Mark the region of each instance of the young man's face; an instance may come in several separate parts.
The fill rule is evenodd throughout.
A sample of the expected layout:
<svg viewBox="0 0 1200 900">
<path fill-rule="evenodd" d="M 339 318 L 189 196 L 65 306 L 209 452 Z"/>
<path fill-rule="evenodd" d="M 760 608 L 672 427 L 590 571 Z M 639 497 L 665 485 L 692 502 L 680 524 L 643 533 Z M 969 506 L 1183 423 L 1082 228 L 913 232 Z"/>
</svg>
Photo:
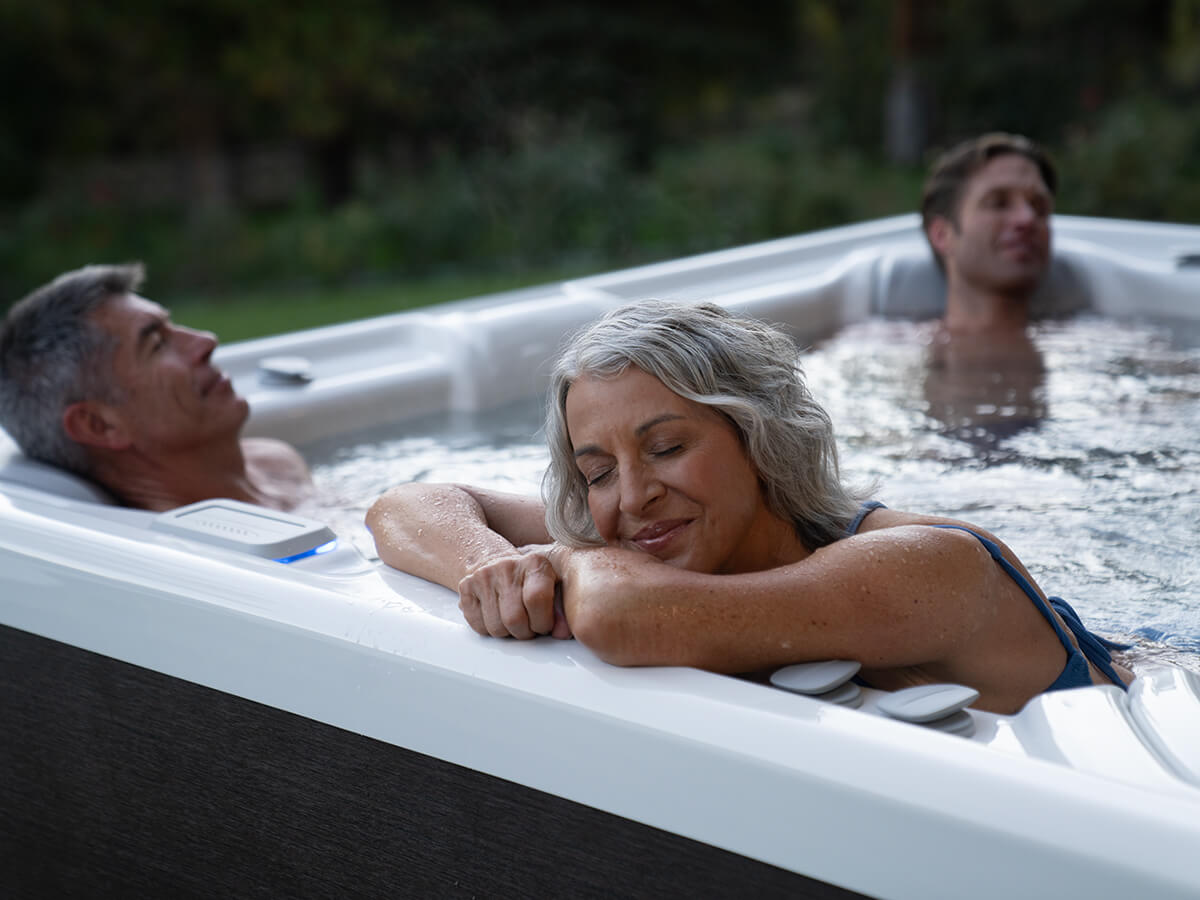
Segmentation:
<svg viewBox="0 0 1200 900">
<path fill-rule="evenodd" d="M 939 216 L 930 225 L 930 239 L 941 254 L 952 290 L 957 281 L 979 290 L 1012 295 L 1028 294 L 1037 284 L 1049 263 L 1051 240 L 1049 218 L 1053 210 L 1054 200 L 1035 163 L 1023 155 L 1010 153 L 995 157 L 969 179 L 960 198 L 957 224 Z"/>
<path fill-rule="evenodd" d="M 237 433 L 249 412 L 247 401 L 236 394 L 228 377 L 212 365 L 210 357 L 218 342 L 213 335 L 173 324 L 163 307 L 133 293 L 109 299 L 92 314 L 92 321 L 117 339 L 111 360 L 111 375 L 116 391 L 116 402 L 107 405 L 117 417 L 130 445 L 146 451 L 184 449 L 200 446 L 212 438 Z"/>
</svg>

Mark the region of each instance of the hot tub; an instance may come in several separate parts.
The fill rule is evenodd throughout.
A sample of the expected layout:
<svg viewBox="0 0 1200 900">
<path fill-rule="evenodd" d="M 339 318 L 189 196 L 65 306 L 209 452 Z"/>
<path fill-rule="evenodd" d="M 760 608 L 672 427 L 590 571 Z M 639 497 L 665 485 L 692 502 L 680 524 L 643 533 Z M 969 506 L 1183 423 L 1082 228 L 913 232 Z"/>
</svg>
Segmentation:
<svg viewBox="0 0 1200 900">
<path fill-rule="evenodd" d="M 1128 694 L 1106 685 L 1040 696 L 1014 717 L 970 711 L 959 734 L 886 714 L 889 695 L 868 689 L 857 707 L 693 669 L 608 667 L 577 642 L 480 639 L 461 622 L 452 592 L 379 565 L 355 527 L 219 501 L 159 514 L 118 508 L 75 479 L 30 464 L 7 442 L 0 474 L 0 622 L 3 735 L 2 880 L 14 894 L 429 895 L 794 895 L 904 898 L 1067 895 L 1193 897 L 1200 893 L 1200 676 L 1169 665 L 1144 670 Z M 943 290 L 914 216 L 903 216 L 502 295 L 226 346 L 218 360 L 253 406 L 248 431 L 311 447 L 389 419 L 495 409 L 542 391 L 548 361 L 568 332 L 612 307 L 640 298 L 708 299 L 782 324 L 808 344 L 870 317 L 934 317 Z M 1035 302 L 1038 312 L 1200 322 L 1200 228 L 1057 216 L 1053 272 Z"/>
</svg>

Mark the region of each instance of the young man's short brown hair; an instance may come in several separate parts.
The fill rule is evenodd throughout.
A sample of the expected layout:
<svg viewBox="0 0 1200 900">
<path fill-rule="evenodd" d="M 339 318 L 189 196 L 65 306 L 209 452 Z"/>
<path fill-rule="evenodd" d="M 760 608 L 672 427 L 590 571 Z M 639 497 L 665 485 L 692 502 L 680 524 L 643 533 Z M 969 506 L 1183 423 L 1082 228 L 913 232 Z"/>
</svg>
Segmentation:
<svg viewBox="0 0 1200 900">
<path fill-rule="evenodd" d="M 972 176 L 994 158 L 1008 154 L 1023 155 L 1037 166 L 1044 182 L 1051 195 L 1056 194 L 1057 176 L 1053 162 L 1042 148 L 1023 136 L 994 132 L 964 141 L 943 154 L 934 163 L 924 185 L 921 208 L 923 228 L 927 231 L 934 217 L 942 217 L 957 225 L 960 202 L 965 185 Z"/>
</svg>

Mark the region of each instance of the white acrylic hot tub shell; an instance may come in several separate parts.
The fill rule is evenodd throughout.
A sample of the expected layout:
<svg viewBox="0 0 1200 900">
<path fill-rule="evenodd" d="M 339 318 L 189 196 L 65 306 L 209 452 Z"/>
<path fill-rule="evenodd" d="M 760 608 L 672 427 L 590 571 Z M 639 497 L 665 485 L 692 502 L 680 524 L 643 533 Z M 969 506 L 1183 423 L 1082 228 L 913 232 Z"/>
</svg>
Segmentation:
<svg viewBox="0 0 1200 900">
<path fill-rule="evenodd" d="M 1153 701 L 1139 713 L 1119 691 L 1098 688 L 1041 697 L 1019 718 L 976 715 L 979 739 L 969 741 L 871 715 L 830 705 L 730 678 L 688 669 L 623 669 L 607 666 L 576 642 L 508 642 L 479 638 L 460 622 L 452 593 L 362 559 L 346 541 L 335 553 L 288 567 L 149 530 L 150 514 L 69 500 L 22 486 L 0 486 L 0 623 L 227 692 L 554 794 L 856 891 L 887 898 L 1050 896 L 1189 897 L 1200 895 L 1200 789 L 1176 775 L 1192 763 L 1170 759 L 1171 747 L 1200 746 L 1200 717 L 1171 716 L 1165 745 L 1136 741 L 1139 731 L 1191 682 L 1151 684 L 1142 691 Z M 907 216 L 441 308 L 228 346 L 219 357 L 255 410 L 250 431 L 305 443 L 391 417 L 496 406 L 541 389 L 545 363 L 568 331 L 615 305 L 641 296 L 708 298 L 785 324 L 807 342 L 872 313 L 920 314 L 920 304 L 891 309 L 888 285 L 908 284 L 908 301 L 925 300 L 912 284 L 936 286 L 913 218 Z M 1105 315 L 1165 314 L 1197 321 L 1200 274 L 1175 271 L 1174 255 L 1200 246 L 1200 229 L 1060 218 L 1055 224 L 1059 252 Z M 302 386 L 267 386 L 257 376 L 258 359 L 282 354 L 308 357 L 314 381 Z"/>
</svg>

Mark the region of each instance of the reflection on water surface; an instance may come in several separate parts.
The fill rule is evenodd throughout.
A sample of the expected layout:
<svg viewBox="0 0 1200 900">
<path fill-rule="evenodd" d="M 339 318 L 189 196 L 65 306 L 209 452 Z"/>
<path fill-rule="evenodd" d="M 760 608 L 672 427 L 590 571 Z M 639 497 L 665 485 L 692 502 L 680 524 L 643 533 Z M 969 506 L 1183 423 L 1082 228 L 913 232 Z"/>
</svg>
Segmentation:
<svg viewBox="0 0 1200 900">
<path fill-rule="evenodd" d="M 996 379 L 994 396 L 979 394 L 975 417 L 962 402 L 950 427 L 929 392 L 931 325 L 872 321 L 847 329 L 809 353 L 804 364 L 815 394 L 828 407 L 840 434 L 845 474 L 853 480 L 878 482 L 878 497 L 891 506 L 966 519 L 997 534 L 1020 556 L 1045 590 L 1065 596 L 1094 631 L 1137 641 L 1136 657 L 1164 655 L 1200 672 L 1200 576 L 1195 571 L 1197 527 L 1200 512 L 1200 340 L 1167 328 L 1091 319 L 1037 325 L 1030 335 L 1044 375 L 1018 371 Z"/>
</svg>

